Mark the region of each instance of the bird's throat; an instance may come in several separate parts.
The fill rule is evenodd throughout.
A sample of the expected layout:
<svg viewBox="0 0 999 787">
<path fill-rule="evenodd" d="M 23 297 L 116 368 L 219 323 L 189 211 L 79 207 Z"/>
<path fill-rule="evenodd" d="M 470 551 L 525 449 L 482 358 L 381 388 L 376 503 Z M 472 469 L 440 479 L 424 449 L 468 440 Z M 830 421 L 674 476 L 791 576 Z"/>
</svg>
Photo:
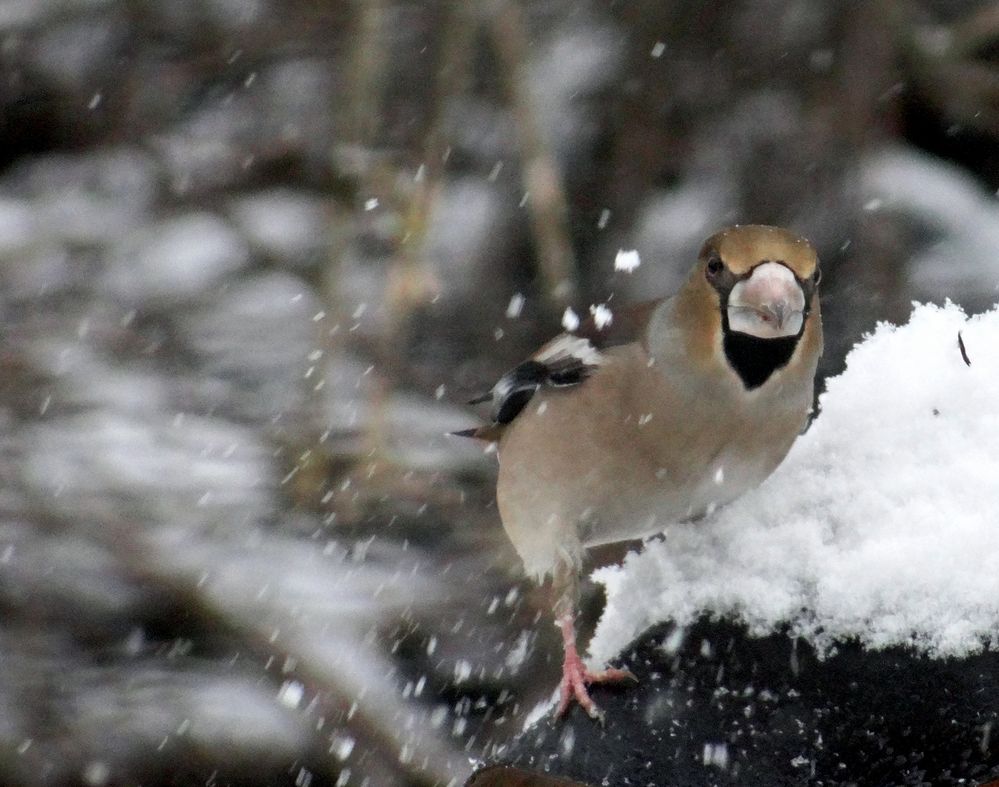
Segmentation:
<svg viewBox="0 0 999 787">
<path fill-rule="evenodd" d="M 772 374 L 786 365 L 790 361 L 801 335 L 769 339 L 765 339 L 734 331 L 726 330 L 724 334 L 723 346 L 726 357 L 730 366 L 740 378 L 747 389 L 752 390 L 761 386 L 770 378 Z"/>
</svg>

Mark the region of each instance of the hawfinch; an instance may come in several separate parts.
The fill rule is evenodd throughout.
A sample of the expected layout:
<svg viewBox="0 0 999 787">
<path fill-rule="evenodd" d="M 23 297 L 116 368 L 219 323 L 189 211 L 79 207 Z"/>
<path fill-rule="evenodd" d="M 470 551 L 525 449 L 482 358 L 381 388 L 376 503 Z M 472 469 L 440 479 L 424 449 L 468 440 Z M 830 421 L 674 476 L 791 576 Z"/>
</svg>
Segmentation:
<svg viewBox="0 0 999 787">
<path fill-rule="evenodd" d="M 583 549 L 592 545 L 650 536 L 672 523 L 692 522 L 761 483 L 782 461 L 805 424 L 813 399 L 813 381 L 823 344 L 818 294 L 819 268 L 815 250 L 807 241 L 782 228 L 744 224 L 724 229 L 708 239 L 685 283 L 675 295 L 592 318 L 571 332 L 559 335 L 501 378 L 480 400 L 492 403 L 492 424 L 458 434 L 498 443 L 499 467 L 497 501 L 503 524 L 527 571 L 540 581 L 551 574 L 556 597 L 554 612 L 565 646 L 558 715 L 564 714 L 573 698 L 595 719 L 601 713 L 588 694 L 587 684 L 631 677 L 625 670 L 588 671 L 578 655 L 574 625 Z"/>
</svg>

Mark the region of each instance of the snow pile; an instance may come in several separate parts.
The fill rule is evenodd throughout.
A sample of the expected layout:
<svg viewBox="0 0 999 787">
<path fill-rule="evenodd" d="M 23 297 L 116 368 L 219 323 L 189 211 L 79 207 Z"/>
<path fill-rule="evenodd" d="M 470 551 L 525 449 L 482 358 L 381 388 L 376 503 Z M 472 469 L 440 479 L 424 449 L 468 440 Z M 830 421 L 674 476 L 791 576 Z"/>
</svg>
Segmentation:
<svg viewBox="0 0 999 787">
<path fill-rule="evenodd" d="M 746 622 L 754 634 L 768 633 L 786 623 L 825 652 L 844 638 L 856 638 L 868 646 L 912 645 L 934 656 L 961 655 L 982 649 L 999 631 L 999 309 L 969 319 L 955 306 L 917 306 L 906 327 L 883 324 L 849 354 L 846 372 L 828 382 L 815 423 L 768 482 L 703 522 L 671 526 L 663 538 L 651 539 L 641 554 L 630 554 L 623 566 L 601 570 L 594 576 L 607 587 L 608 607 L 590 646 L 594 662 L 610 659 L 648 626 L 671 618 L 683 625 L 702 613 L 734 616 Z M 960 330 L 971 366 L 965 364 L 957 342 Z"/>
</svg>

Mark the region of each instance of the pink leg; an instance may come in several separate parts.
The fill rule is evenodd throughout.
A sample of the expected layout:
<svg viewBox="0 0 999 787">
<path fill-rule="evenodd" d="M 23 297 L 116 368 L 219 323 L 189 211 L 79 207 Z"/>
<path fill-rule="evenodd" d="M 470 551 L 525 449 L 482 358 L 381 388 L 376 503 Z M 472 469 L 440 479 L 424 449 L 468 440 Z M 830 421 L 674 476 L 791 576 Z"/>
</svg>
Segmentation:
<svg viewBox="0 0 999 787">
<path fill-rule="evenodd" d="M 574 698 L 592 719 L 602 719 L 602 712 L 590 697 L 586 688 L 588 684 L 604 682 L 616 682 L 624 680 L 637 680 L 633 674 L 626 670 L 609 668 L 598 672 L 591 672 L 586 668 L 577 651 L 573 615 L 567 614 L 557 618 L 556 623 L 562 632 L 564 647 L 563 674 L 560 686 L 560 699 L 555 717 L 562 717 L 566 712 Z"/>
</svg>

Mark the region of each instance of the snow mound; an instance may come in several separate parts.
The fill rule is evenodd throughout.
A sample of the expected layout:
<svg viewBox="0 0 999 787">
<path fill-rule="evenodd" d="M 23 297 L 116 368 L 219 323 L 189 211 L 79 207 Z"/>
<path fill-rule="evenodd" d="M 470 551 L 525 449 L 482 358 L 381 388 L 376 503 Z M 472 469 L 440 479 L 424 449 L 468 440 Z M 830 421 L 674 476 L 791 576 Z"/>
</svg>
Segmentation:
<svg viewBox="0 0 999 787">
<path fill-rule="evenodd" d="M 989 646 L 999 626 L 999 307 L 971 319 L 952 303 L 942 307 L 918 305 L 904 327 L 883 324 L 850 352 L 845 373 L 829 381 L 820 401 L 820 415 L 773 476 L 760 487 L 700 523 L 675 525 L 627 558 L 623 566 L 599 570 L 594 577 L 607 587 L 608 605 L 590 647 L 594 661 L 607 661 L 650 625 L 670 618 L 683 625 L 702 614 L 735 616 L 761 636 L 785 625 L 827 654 L 843 639 L 855 639 L 872 649 L 905 644 L 933 656 L 962 656 Z M 966 365 L 958 344 L 959 330 L 971 365 Z"/>
</svg>

